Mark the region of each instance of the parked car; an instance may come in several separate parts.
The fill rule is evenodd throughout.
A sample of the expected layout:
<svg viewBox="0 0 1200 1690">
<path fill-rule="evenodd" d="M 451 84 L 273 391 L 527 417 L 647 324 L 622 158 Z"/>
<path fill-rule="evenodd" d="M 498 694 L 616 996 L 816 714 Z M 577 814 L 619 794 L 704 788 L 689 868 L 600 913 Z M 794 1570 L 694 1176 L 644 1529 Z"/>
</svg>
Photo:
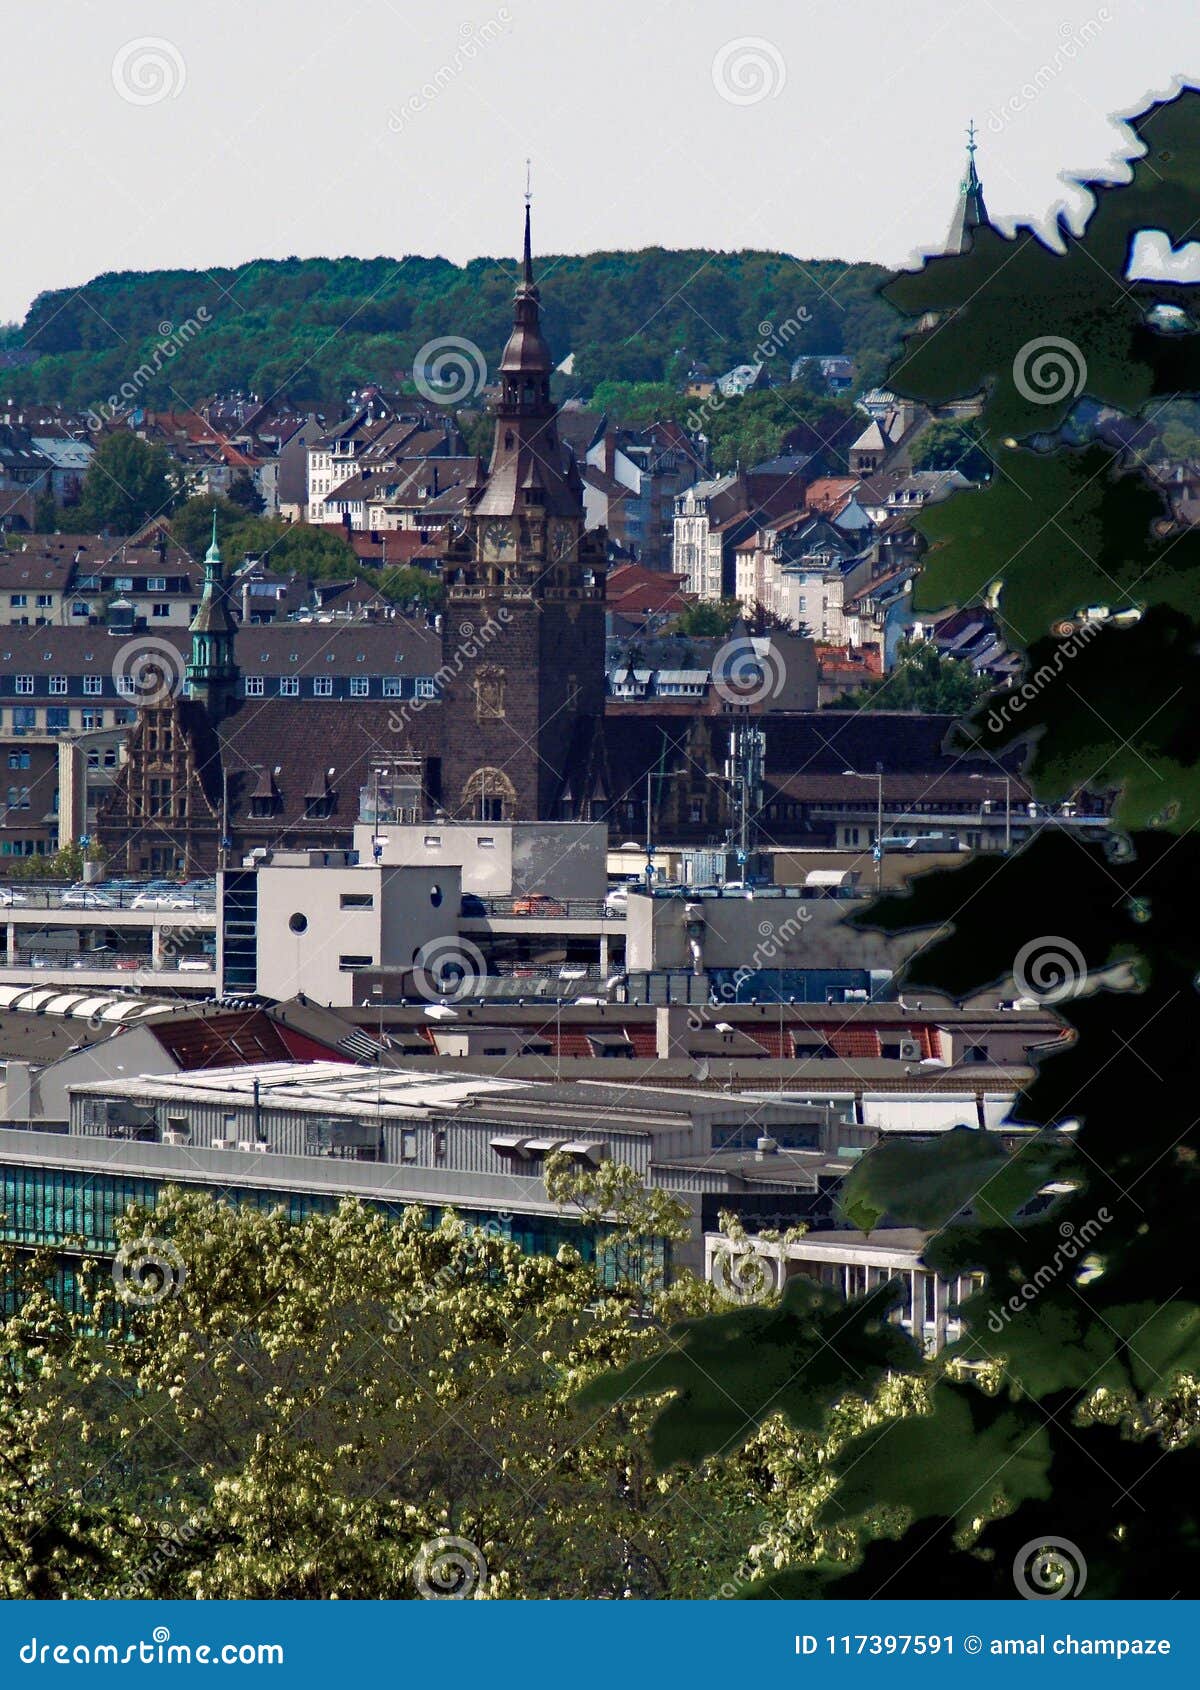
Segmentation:
<svg viewBox="0 0 1200 1690">
<path fill-rule="evenodd" d="M 130 907 L 135 910 L 172 910 L 191 909 L 193 905 L 193 898 L 176 890 L 147 888 L 135 896 Z"/>
<path fill-rule="evenodd" d="M 205 956 L 182 956 L 177 963 L 177 971 L 212 972 L 213 965 L 211 960 Z"/>
<path fill-rule="evenodd" d="M 609 916 L 622 916 L 627 915 L 629 890 L 629 885 L 619 885 L 610 889 L 604 900 L 604 915 Z"/>
<path fill-rule="evenodd" d="M 464 917 L 477 918 L 487 917 L 487 907 L 483 900 L 475 894 L 466 893 L 462 895 L 460 906 L 460 915 Z"/>
<path fill-rule="evenodd" d="M 151 960 L 149 956 L 127 955 L 116 958 L 115 968 L 120 971 L 132 972 L 151 967 Z"/>
<path fill-rule="evenodd" d="M 119 899 L 110 892 L 101 889 L 93 885 L 81 884 L 69 888 L 62 893 L 60 900 L 61 906 L 69 908 L 99 908 L 110 909 L 119 907 Z"/>
<path fill-rule="evenodd" d="M 566 904 L 545 893 L 531 893 L 514 899 L 512 909 L 514 915 L 546 918 L 566 916 L 567 911 Z"/>
<path fill-rule="evenodd" d="M 25 894 L 10 887 L 0 887 L 0 907 L 11 907 L 28 905 L 29 900 Z"/>
</svg>

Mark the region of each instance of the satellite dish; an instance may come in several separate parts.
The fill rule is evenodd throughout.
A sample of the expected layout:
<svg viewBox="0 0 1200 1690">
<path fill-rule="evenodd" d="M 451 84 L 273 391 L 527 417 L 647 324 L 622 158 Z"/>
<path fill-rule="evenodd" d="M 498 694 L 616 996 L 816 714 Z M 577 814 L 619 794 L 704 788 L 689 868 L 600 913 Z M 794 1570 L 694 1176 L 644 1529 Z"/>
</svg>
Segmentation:
<svg viewBox="0 0 1200 1690">
<path fill-rule="evenodd" d="M 707 1082 L 710 1077 L 710 1065 L 706 1059 L 702 1059 L 693 1066 L 693 1074 L 695 1079 L 701 1082 Z"/>
</svg>

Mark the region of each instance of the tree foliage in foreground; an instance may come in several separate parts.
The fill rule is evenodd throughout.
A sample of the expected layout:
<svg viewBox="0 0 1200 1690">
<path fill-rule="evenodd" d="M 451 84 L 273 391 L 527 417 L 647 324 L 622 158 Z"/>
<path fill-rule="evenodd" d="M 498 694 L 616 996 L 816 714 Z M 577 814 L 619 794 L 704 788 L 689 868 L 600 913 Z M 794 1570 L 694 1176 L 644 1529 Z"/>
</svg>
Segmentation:
<svg viewBox="0 0 1200 1690">
<path fill-rule="evenodd" d="M 1135 232 L 1153 228 L 1185 240 L 1200 189 L 1200 95 L 1190 91 L 1144 112 L 1132 125 L 1142 149 L 1128 184 L 1090 183 L 1097 207 L 1081 236 L 1063 228 L 1061 254 L 1024 229 L 1011 240 L 982 229 L 968 254 L 940 258 L 890 285 L 891 298 L 926 327 L 910 340 L 890 384 L 929 404 L 984 391 L 980 436 L 997 470 L 988 488 L 953 497 L 918 520 L 931 548 L 917 594 L 920 608 L 992 602 L 1027 667 L 1020 683 L 979 705 L 963 741 L 984 754 L 1029 738 L 1029 776 L 1045 801 L 1090 788 L 1118 793 L 1112 837 L 1090 843 L 1046 825 L 1019 852 L 928 875 L 859 918 L 886 931 L 927 934 L 905 983 L 965 996 L 989 988 L 1051 1002 L 1068 1030 L 1015 1103 L 1032 1139 L 1015 1155 L 996 1134 L 966 1128 L 925 1147 L 877 1146 L 845 1184 L 846 1216 L 868 1227 L 882 1216 L 930 1231 L 926 1264 L 979 1285 L 963 1304 L 966 1336 L 916 1375 L 928 1384 L 928 1411 L 870 1428 L 833 1459 L 834 1486 L 819 1516 L 860 1536 L 855 1564 L 797 1567 L 773 1580 L 770 1595 L 1016 1597 L 1015 1562 L 1057 1541 L 1091 1597 L 1194 1597 L 1199 1587 L 1200 1263 L 1194 1244 L 1200 1184 L 1195 1032 L 1200 988 L 1200 739 L 1195 708 L 1200 644 L 1200 530 L 1175 527 L 1162 497 L 1101 446 L 1047 448 L 1080 394 L 1134 416 L 1152 399 L 1200 392 L 1200 334 L 1158 333 L 1148 315 L 1158 301 L 1188 307 L 1187 285 L 1126 279 Z M 893 1367 L 895 1339 L 861 1299 L 841 1311 L 851 1347 L 839 1366 L 820 1342 L 828 1315 L 790 1297 L 766 1319 L 760 1310 L 692 1323 L 661 1358 L 643 1358 L 598 1389 L 622 1402 L 665 1386 L 677 1393 L 654 1434 L 663 1469 L 736 1452 L 760 1423 L 760 1371 L 789 1352 L 795 1364 L 770 1401 L 796 1428 L 819 1425 L 870 1367 Z M 708 1381 L 718 1352 L 730 1392 L 715 1402 Z M 1136 614 L 1086 621 L 1080 612 L 1096 605 Z"/>
<path fill-rule="evenodd" d="M 733 1460 L 667 1475 L 656 1471 L 647 1440 L 653 1404 L 595 1408 L 578 1401 L 587 1382 L 656 1348 L 663 1327 L 713 1306 L 713 1292 L 689 1277 L 665 1293 L 647 1267 L 648 1232 L 680 1227 L 678 1206 L 609 1167 L 600 1183 L 561 1176 L 556 1191 L 584 1223 L 609 1216 L 611 1285 L 602 1289 L 595 1264 L 565 1245 L 554 1257 L 526 1255 L 495 1227 L 471 1228 L 449 1215 L 434 1228 L 414 1209 L 398 1224 L 347 1200 L 334 1215 L 304 1220 L 167 1191 L 153 1211 L 132 1211 L 120 1228 L 132 1261 L 158 1259 L 164 1274 L 130 1272 L 136 1296 L 176 1288 L 142 1307 L 124 1300 L 104 1264 L 84 1271 L 85 1314 L 71 1314 L 50 1292 L 51 1260 L 26 1265 L 17 1309 L 0 1328 L 0 1597 L 417 1598 L 423 1546 L 455 1538 L 475 1597 L 707 1598 L 734 1595 L 770 1578 L 779 1556 L 844 1554 L 846 1535 L 816 1528 L 832 1448 L 907 1403 L 901 1392 L 846 1404 L 834 1427 L 802 1437 L 769 1418 Z M 9 1256 L 0 1265 L 9 1282 L 23 1272 Z"/>
</svg>

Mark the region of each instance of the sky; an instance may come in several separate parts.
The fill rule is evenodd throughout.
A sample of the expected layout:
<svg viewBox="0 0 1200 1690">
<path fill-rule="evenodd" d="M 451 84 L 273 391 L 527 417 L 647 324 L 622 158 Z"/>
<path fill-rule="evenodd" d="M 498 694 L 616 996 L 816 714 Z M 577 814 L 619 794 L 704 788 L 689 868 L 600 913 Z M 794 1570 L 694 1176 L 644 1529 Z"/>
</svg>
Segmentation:
<svg viewBox="0 0 1200 1690">
<path fill-rule="evenodd" d="M 782 249 L 795 255 L 901 264 L 944 240 L 961 172 L 967 120 L 978 125 L 978 161 L 992 220 L 1048 222 L 1060 205 L 1082 217 L 1088 197 L 1062 178 L 1077 173 L 1117 175 L 1125 145 L 1114 117 L 1170 90 L 1176 78 L 1200 82 L 1200 11 L 1188 0 L 856 0 L 852 6 L 790 0 L 610 0 L 587 6 L 562 0 L 463 0 L 452 8 L 385 0 L 46 0 L 8 13 L 3 140 L 8 234 L 0 273 L 0 320 L 18 320 L 39 290 L 80 284 L 105 270 L 232 266 L 263 256 L 440 254 L 455 261 L 516 251 L 527 157 L 532 159 L 536 245 L 545 253 L 651 246 Z"/>
</svg>

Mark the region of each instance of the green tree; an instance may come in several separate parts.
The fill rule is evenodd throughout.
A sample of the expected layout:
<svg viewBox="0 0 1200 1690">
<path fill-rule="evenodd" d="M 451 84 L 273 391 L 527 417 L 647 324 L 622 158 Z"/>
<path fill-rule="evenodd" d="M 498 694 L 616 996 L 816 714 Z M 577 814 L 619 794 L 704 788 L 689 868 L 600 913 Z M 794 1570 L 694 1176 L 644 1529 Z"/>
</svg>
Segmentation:
<svg viewBox="0 0 1200 1690">
<path fill-rule="evenodd" d="M 414 602 L 428 609 L 437 609 L 443 601 L 444 592 L 440 576 L 414 566 L 406 565 L 380 570 L 377 580 L 379 591 L 395 603 L 402 604 Z"/>
<path fill-rule="evenodd" d="M 818 1474 L 822 1452 L 775 1425 L 730 1469 L 660 1478 L 649 1455 L 645 1410 L 585 1411 L 576 1400 L 582 1383 L 649 1348 L 659 1323 L 712 1306 L 712 1291 L 687 1279 L 672 1291 L 632 1283 L 619 1270 L 639 1254 L 621 1245 L 605 1259 L 619 1271 L 605 1286 L 579 1249 L 532 1257 L 504 1238 L 499 1224 L 471 1228 L 449 1213 L 434 1227 L 415 1209 L 397 1223 L 348 1201 L 334 1214 L 305 1220 L 168 1191 L 153 1211 L 132 1211 L 121 1227 L 133 1278 L 82 1269 L 83 1310 L 74 1314 L 51 1295 L 52 1259 L 0 1264 L 21 1286 L 16 1308 L 0 1329 L 0 1589 L 6 1597 L 415 1598 L 422 1546 L 446 1536 L 468 1542 L 467 1573 L 491 1596 L 712 1596 L 737 1574 L 771 1509 L 778 1464 Z M 673 1217 L 620 1212 L 632 1196 L 618 1180 L 614 1239 Z"/>
<path fill-rule="evenodd" d="M 992 472 L 992 462 L 982 444 L 979 430 L 974 422 L 935 421 L 919 435 L 913 454 L 913 470 L 957 470 L 968 479 L 975 482 L 987 481 Z"/>
<path fill-rule="evenodd" d="M 266 503 L 250 475 L 243 470 L 231 482 L 228 493 L 228 500 L 251 516 L 259 516 L 266 510 Z"/>
<path fill-rule="evenodd" d="M 736 599 L 724 599 L 718 602 L 702 601 L 688 606 L 674 621 L 673 632 L 692 637 L 720 638 L 728 634 L 743 613 L 740 604 Z"/>
<path fill-rule="evenodd" d="M 893 668 L 886 678 L 839 700 L 838 709 L 908 711 L 963 716 L 995 687 L 992 680 L 975 672 L 968 661 L 943 656 L 930 641 L 903 641 L 898 648 Z"/>
<path fill-rule="evenodd" d="M 136 369 L 142 401 L 161 409 L 237 388 L 328 409 L 342 405 L 349 386 L 374 379 L 395 388 L 410 380 L 415 356 L 428 341 L 452 332 L 476 343 L 489 369 L 494 371 L 512 322 L 512 260 L 476 259 L 463 266 L 411 257 L 404 259 L 285 259 L 228 269 L 112 273 L 40 295 L 11 339 L 38 356 L 6 373 L 7 391 L 18 403 L 49 399 L 84 409 L 120 391 Z M 868 383 L 896 340 L 897 322 L 878 297 L 879 267 L 766 253 L 649 250 L 546 257 L 543 286 L 548 338 L 560 358 L 575 353 L 572 391 L 586 393 L 598 383 L 662 384 L 677 401 L 693 358 L 720 370 L 753 356 L 765 321 L 803 325 L 779 355 L 779 364 L 802 349 L 848 352 Z M 190 331 L 170 360 L 160 358 L 158 324 L 165 319 Z"/>
<path fill-rule="evenodd" d="M 61 516 L 60 509 L 49 486 L 40 491 L 35 498 L 34 527 L 38 533 L 53 533 L 59 529 Z"/>
<path fill-rule="evenodd" d="M 229 500 L 207 496 L 194 496 L 181 503 L 173 512 L 170 525 L 173 539 L 195 559 L 202 559 L 211 543 L 213 515 L 216 511 L 218 540 L 223 549 L 230 548 L 231 536 L 248 520 L 245 509 Z"/>
<path fill-rule="evenodd" d="M 138 531 L 151 517 L 168 515 L 180 499 L 179 476 L 165 449 L 146 442 L 127 430 L 106 434 L 96 449 L 84 479 L 77 515 L 81 530 L 125 536 Z"/>
<path fill-rule="evenodd" d="M 226 567 L 241 561 L 246 556 L 261 558 L 269 568 L 294 570 L 311 579 L 347 579 L 359 571 L 358 562 L 340 527 L 285 523 L 281 518 L 254 517 L 232 500 L 197 497 L 187 501 L 172 515 L 172 536 L 195 558 L 202 558 L 210 543 L 214 509 L 217 517 L 217 532 Z"/>
</svg>

